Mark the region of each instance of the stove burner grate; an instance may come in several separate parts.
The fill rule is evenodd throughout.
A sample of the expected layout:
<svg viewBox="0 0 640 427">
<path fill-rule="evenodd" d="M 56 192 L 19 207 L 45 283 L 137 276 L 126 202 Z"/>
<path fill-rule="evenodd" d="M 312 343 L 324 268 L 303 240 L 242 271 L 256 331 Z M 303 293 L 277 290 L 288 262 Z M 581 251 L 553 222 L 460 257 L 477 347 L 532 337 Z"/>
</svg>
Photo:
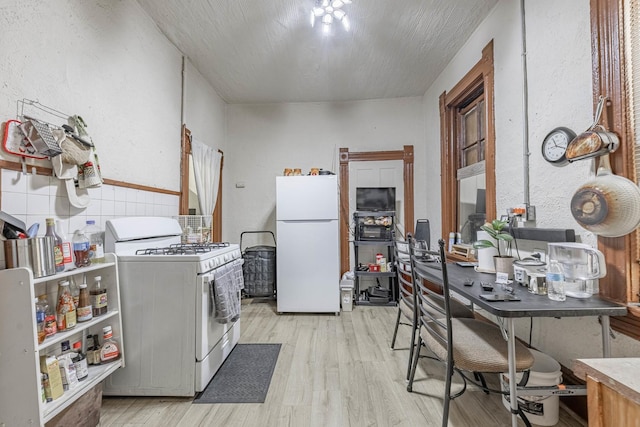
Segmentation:
<svg viewBox="0 0 640 427">
<path fill-rule="evenodd" d="M 135 255 L 190 255 L 206 253 L 218 249 L 227 247 L 231 244 L 227 242 L 222 242 L 218 243 L 205 243 L 173 244 L 168 247 L 158 248 L 150 248 L 137 250 Z"/>
</svg>

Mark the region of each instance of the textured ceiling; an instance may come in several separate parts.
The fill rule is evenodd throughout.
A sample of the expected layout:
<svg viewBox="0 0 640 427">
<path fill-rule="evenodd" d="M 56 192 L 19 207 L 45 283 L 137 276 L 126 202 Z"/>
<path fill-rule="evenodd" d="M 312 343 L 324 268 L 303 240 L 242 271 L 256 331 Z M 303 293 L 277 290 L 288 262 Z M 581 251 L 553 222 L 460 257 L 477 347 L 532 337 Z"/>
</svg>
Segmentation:
<svg viewBox="0 0 640 427">
<path fill-rule="evenodd" d="M 352 31 L 346 32 L 335 22 L 332 34 L 323 35 L 319 24 L 311 28 L 309 14 L 315 0 L 137 0 L 142 7 L 158 25 L 160 29 L 194 65 L 227 103 L 250 103 L 316 101 L 341 101 L 414 96 L 421 96 L 498 0 L 355 0 L 344 8 L 350 19 Z"/>
</svg>

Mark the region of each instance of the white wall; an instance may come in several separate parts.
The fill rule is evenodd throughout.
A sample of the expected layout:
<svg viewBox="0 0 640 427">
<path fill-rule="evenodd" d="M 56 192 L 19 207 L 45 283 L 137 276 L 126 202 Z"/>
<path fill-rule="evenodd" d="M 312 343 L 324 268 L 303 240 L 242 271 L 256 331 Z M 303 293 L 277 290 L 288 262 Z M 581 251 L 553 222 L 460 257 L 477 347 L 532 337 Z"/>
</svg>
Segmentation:
<svg viewBox="0 0 640 427">
<path fill-rule="evenodd" d="M 422 160 L 425 155 L 421 142 L 423 133 L 421 97 L 337 103 L 298 103 L 227 106 L 227 150 L 225 154 L 224 211 L 225 227 L 222 238 L 233 241 L 238 240 L 241 232 L 251 230 L 275 230 L 275 177 L 283 174 L 284 168 L 301 168 L 305 175 L 313 166 L 339 173 L 338 151 L 344 146 L 353 151 L 401 150 L 404 145 L 414 145 L 416 153 L 416 195 L 422 195 L 425 191 L 424 165 Z M 416 217 L 424 214 L 424 210 L 416 209 Z M 236 183 L 244 183 L 245 188 L 236 188 Z M 255 241 L 242 244 L 252 245 Z"/>
<path fill-rule="evenodd" d="M 0 7 L 0 47 L 4 58 L 0 63 L 0 75 L 4 76 L 0 89 L 0 121 L 17 118 L 16 101 L 26 97 L 69 114 L 79 114 L 84 118 L 97 149 L 104 178 L 173 191 L 180 191 L 180 150 L 182 82 L 182 55 L 167 39 L 134 0 L 103 1 L 61 0 L 45 2 L 32 1 L 4 2 Z M 95 219 L 103 228 L 106 220 L 119 216 L 173 216 L 178 214 L 178 196 L 108 185 L 88 190 L 92 201 L 86 209 L 70 207 L 64 189 L 56 178 L 30 175 L 6 170 L 1 172 L 2 210 L 30 224 L 41 222 L 40 234 L 44 233 L 44 217 L 61 218 L 70 232 L 83 226 L 86 219 Z M 184 118 L 195 135 L 206 142 L 224 149 L 224 103 L 187 60 Z M 28 106 L 24 112 L 59 125 L 65 121 Z M 0 149 L 0 158 L 11 161 L 19 160 Z M 48 161 L 29 162 L 38 166 L 52 167 Z"/>
<path fill-rule="evenodd" d="M 66 113 L 81 115 L 89 126 L 88 130 L 97 146 L 104 177 L 171 190 L 179 190 L 181 67 L 181 54 L 160 32 L 135 1 L 103 1 L 59 0 L 47 2 L 29 0 L 20 2 L 5 2 L 0 14 L 1 37 L 0 45 L 5 57 L 0 63 L 0 74 L 5 79 L 0 89 L 0 116 L 4 119 L 15 118 L 17 99 L 29 98 Z M 60 120 L 42 115 L 44 120 Z M 30 110 L 35 115 L 42 116 L 37 110 Z"/>
<path fill-rule="evenodd" d="M 226 103 L 222 99 L 209 84 L 204 79 L 198 70 L 197 71 L 188 59 L 185 62 L 185 123 L 192 133 L 193 138 L 201 142 L 224 151 L 226 147 L 225 135 L 226 131 L 225 116 Z"/>
<path fill-rule="evenodd" d="M 220 150 L 225 151 L 226 142 L 225 137 L 226 130 L 225 115 L 226 104 L 189 60 L 185 56 L 184 83 L 184 122 L 191 133 L 193 139 Z M 199 209 L 198 198 L 192 162 L 190 158 L 189 169 L 189 208 L 196 209 L 197 214 L 202 214 Z"/>
<path fill-rule="evenodd" d="M 595 236 L 579 227 L 570 214 L 569 203 L 574 191 L 588 178 L 591 168 L 589 160 L 555 168 L 541 157 L 541 142 L 549 131 L 558 126 L 566 126 L 578 133 L 589 127 L 593 119 L 592 97 L 589 2 L 585 0 L 570 0 L 564 1 L 540 0 L 526 2 L 527 54 L 529 94 L 530 199 L 537 209 L 536 227 L 575 229 L 578 240 L 595 246 Z M 502 0 L 498 4 L 423 97 L 425 125 L 425 142 L 428 153 L 439 153 L 439 123 L 438 98 L 442 92 L 450 90 L 480 58 L 482 49 L 493 38 L 494 46 L 497 212 L 505 214 L 507 208 L 523 202 L 523 130 L 520 1 Z M 533 346 L 547 352 L 566 366 L 571 366 L 571 360 L 578 357 L 601 357 L 600 327 L 596 318 L 589 318 L 535 319 L 533 327 Z M 441 235 L 440 188 L 433 185 L 426 194 L 427 217 L 432 218 L 433 235 Z M 613 343 L 612 354 L 616 356 L 638 355 L 640 343 L 619 334 Z M 427 182 L 439 182 L 439 154 L 426 157 Z M 517 321 L 519 335 L 528 340 L 529 319 Z M 544 243 L 537 243 L 537 247 L 545 247 Z"/>
</svg>

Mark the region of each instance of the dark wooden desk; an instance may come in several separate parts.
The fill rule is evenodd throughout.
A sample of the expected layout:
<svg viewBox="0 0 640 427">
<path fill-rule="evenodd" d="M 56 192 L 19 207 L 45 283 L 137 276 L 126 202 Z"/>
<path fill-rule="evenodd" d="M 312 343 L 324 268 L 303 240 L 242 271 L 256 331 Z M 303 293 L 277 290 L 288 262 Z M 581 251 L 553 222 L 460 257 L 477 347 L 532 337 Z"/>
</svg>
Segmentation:
<svg viewBox="0 0 640 427">
<path fill-rule="evenodd" d="M 609 316 L 624 316 L 627 312 L 626 307 L 600 298 L 596 296 L 586 299 L 576 299 L 568 297 L 564 302 L 550 300 L 546 295 L 537 295 L 529 293 L 527 288 L 514 283 L 511 285 L 520 301 L 488 301 L 480 298 L 480 294 L 489 293 L 483 290 L 480 281 L 488 282 L 494 285 L 494 292 L 502 292 L 499 285 L 495 285 L 495 274 L 478 273 L 471 267 L 461 267 L 453 263 L 448 263 L 447 268 L 450 290 L 469 300 L 475 305 L 500 318 L 501 327 L 506 334 L 508 345 L 510 398 L 512 413 L 512 426 L 517 427 L 517 403 L 516 396 L 524 393 L 518 393 L 516 387 L 514 318 L 523 317 L 558 317 L 601 316 L 603 351 L 603 357 L 610 357 L 609 324 Z M 471 287 L 462 285 L 468 279 L 475 281 Z"/>
</svg>

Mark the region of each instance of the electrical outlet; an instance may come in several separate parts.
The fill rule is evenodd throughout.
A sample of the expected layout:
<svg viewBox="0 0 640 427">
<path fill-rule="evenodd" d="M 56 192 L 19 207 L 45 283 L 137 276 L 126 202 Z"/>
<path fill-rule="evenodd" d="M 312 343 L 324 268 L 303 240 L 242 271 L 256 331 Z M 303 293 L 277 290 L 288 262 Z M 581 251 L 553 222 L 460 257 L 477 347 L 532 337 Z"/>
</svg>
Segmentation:
<svg viewBox="0 0 640 427">
<path fill-rule="evenodd" d="M 529 205 L 527 210 L 526 211 L 526 220 L 529 221 L 535 221 L 536 219 L 536 211 L 535 206 L 531 205 Z"/>
<path fill-rule="evenodd" d="M 528 205 L 517 205 L 516 207 L 507 209 L 510 218 L 515 216 L 519 222 L 535 221 L 535 206 Z"/>
</svg>

